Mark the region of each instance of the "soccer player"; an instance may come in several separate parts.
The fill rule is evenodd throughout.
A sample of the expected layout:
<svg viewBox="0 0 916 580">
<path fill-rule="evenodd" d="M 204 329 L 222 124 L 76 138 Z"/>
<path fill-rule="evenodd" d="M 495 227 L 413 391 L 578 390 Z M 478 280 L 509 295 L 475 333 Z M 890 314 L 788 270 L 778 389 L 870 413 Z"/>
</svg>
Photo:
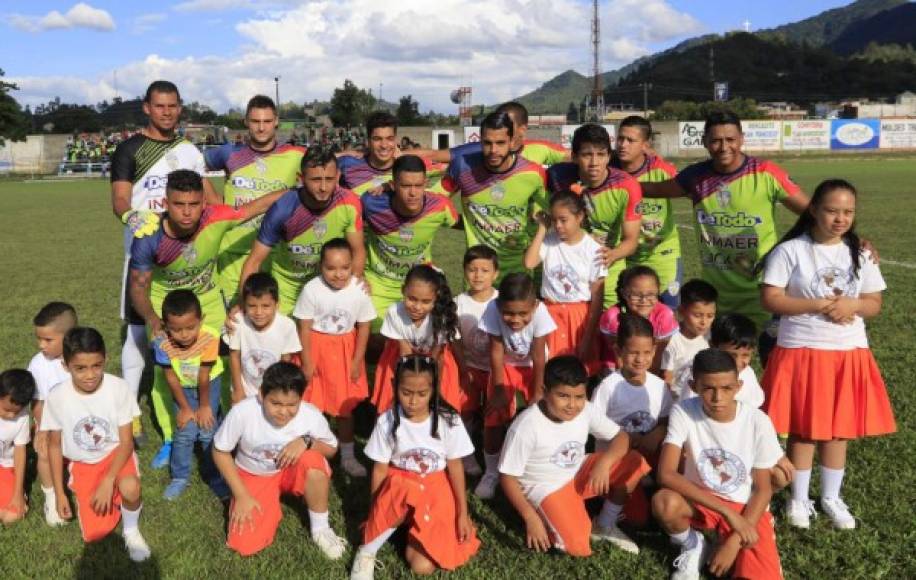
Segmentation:
<svg viewBox="0 0 916 580">
<path fill-rule="evenodd" d="M 286 192 L 268 212 L 263 220 L 250 254 L 243 265 L 240 287 L 251 273 L 257 272 L 276 246 L 272 259 L 271 273 L 278 283 L 280 292 L 280 312 L 289 316 L 304 285 L 317 275 L 321 247 L 325 241 L 340 237 L 346 238 L 353 250 L 353 274 L 362 279 L 366 253 L 363 236 L 362 206 L 358 196 L 338 184 L 339 178 L 338 162 L 331 150 L 313 146 L 303 158 L 301 168 L 302 186 Z"/>
<path fill-rule="evenodd" d="M 123 377 L 133 393 L 137 396 L 145 363 L 144 354 L 148 349 L 143 318 L 132 308 L 128 295 L 127 276 L 131 242 L 135 235 L 143 235 L 155 228 L 158 220 L 152 212 L 159 212 L 165 209 L 165 190 L 167 175 L 173 170 L 188 169 L 203 175 L 205 166 L 202 154 L 192 143 L 176 133 L 182 109 L 178 87 L 169 81 L 157 80 L 148 86 L 143 103 L 143 109 L 149 120 L 147 127 L 118 145 L 111 160 L 111 200 L 113 213 L 127 225 L 124 234 L 125 257 L 122 289 L 121 318 L 127 322 L 126 336 L 121 355 Z M 220 203 L 220 198 L 209 183 L 205 183 L 205 193 L 209 203 Z M 133 427 L 134 437 L 141 436 L 140 421 L 135 421 Z"/>
<path fill-rule="evenodd" d="M 641 230 L 636 252 L 627 258 L 627 266 L 642 265 L 650 267 L 659 275 L 662 292 L 660 300 L 673 309 L 677 308 L 682 272 L 680 243 L 670 199 L 643 199 L 636 209 L 641 217 Z M 624 171 L 641 182 L 659 182 L 674 178 L 677 173 L 677 169 L 652 151 L 652 127 L 648 120 L 640 116 L 629 116 L 621 121 L 617 128 L 616 148 L 611 158 L 611 166 Z"/>
<path fill-rule="evenodd" d="M 263 95 L 256 95 L 250 99 L 246 107 L 245 124 L 248 130 L 248 143 L 240 145 L 229 143 L 206 151 L 204 157 L 208 170 L 225 172 L 224 200 L 226 204 L 237 208 L 246 203 L 273 191 L 293 189 L 297 184 L 300 167 L 305 148 L 287 144 L 278 144 L 276 137 L 278 118 L 276 105 L 271 98 Z M 235 227 L 224 236 L 218 263 L 219 282 L 225 301 L 230 304 L 236 301 L 242 267 L 256 237 L 261 220 L 251 220 Z"/>
<path fill-rule="evenodd" d="M 530 244 L 534 229 L 531 216 L 546 209 L 546 175 L 542 166 L 531 162 L 512 152 L 511 147 L 516 127 L 507 112 L 495 112 L 488 115 L 480 125 L 482 150 L 461 154 L 450 165 L 442 184 L 449 193 L 460 192 L 462 216 L 468 247 L 480 244 L 488 245 L 497 252 L 501 276 L 514 272 L 525 272 L 522 255 Z"/>
<path fill-rule="evenodd" d="M 205 181 L 195 171 L 179 170 L 169 174 L 166 189 L 166 213 L 161 216 L 153 234 L 132 241 L 130 266 L 129 297 L 134 308 L 145 322 L 151 336 L 162 335 L 164 326 L 160 314 L 163 299 L 171 290 L 189 289 L 194 292 L 201 304 L 207 325 L 219 328 L 225 320 L 226 310 L 216 279 L 216 262 L 223 236 L 237 224 L 262 214 L 283 193 L 279 191 L 261 197 L 236 209 L 225 205 L 207 205 L 203 191 Z M 154 410 L 163 433 L 164 445 L 154 460 L 154 466 L 164 466 L 171 449 L 172 422 L 171 413 L 172 401 L 161 367 L 154 372 L 154 383 L 151 398 Z"/>
<path fill-rule="evenodd" d="M 368 142 L 368 152 L 362 158 L 343 154 L 339 159 L 340 185 L 359 195 L 369 190 L 377 189 L 392 180 L 392 170 L 397 153 L 397 133 L 398 123 L 396 117 L 386 111 L 376 111 L 369 116 L 366 123 L 366 131 Z"/>
<path fill-rule="evenodd" d="M 656 183 L 641 183 L 645 197 L 662 198 L 688 197 L 693 202 L 699 237 L 703 278 L 714 286 L 719 293 L 718 309 L 723 312 L 738 312 L 751 318 L 759 328 L 764 329 L 772 317 L 761 308 L 759 297 L 759 284 L 755 271 L 758 261 L 776 244 L 775 211 L 779 202 L 798 215 L 807 208 L 808 198 L 781 167 L 772 162 L 749 156 L 742 152 L 744 140 L 740 119 L 732 111 L 712 112 L 705 121 L 703 141 L 711 159 L 691 165 L 679 173 L 676 178 Z"/>
<path fill-rule="evenodd" d="M 604 308 L 608 307 L 617 301 L 616 287 L 620 274 L 625 268 L 625 259 L 636 251 L 640 232 L 641 222 L 637 209 L 642 199 L 640 187 L 637 181 L 625 172 L 608 166 L 612 152 L 609 134 L 604 127 L 594 124 L 584 124 L 574 132 L 572 142 L 573 162 L 557 164 L 549 169 L 547 174 L 550 192 L 574 191 L 584 196 L 591 234 L 605 247 L 603 258 L 608 270 L 605 285 Z"/>
</svg>

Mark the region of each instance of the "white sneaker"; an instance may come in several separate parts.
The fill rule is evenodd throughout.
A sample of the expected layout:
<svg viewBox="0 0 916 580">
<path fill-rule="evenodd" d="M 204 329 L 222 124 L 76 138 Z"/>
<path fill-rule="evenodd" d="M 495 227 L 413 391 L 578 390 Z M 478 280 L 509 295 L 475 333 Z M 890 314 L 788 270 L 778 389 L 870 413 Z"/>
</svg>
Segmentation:
<svg viewBox="0 0 916 580">
<path fill-rule="evenodd" d="M 785 504 L 785 515 L 788 522 L 791 526 L 804 529 L 810 528 L 810 521 L 811 517 L 817 517 L 817 513 L 814 506 L 814 502 L 810 500 L 796 500 L 789 498 Z"/>
<path fill-rule="evenodd" d="M 616 525 L 607 528 L 599 525 L 595 522 L 592 529 L 591 538 L 595 540 L 606 541 L 629 553 L 635 554 L 639 554 L 639 547 L 635 542 Z"/>
<path fill-rule="evenodd" d="M 352 477 L 367 477 L 368 473 L 366 468 L 354 457 L 343 457 L 341 460 L 341 466 L 347 474 L 348 474 Z"/>
<path fill-rule="evenodd" d="M 340 537 L 330 528 L 326 528 L 313 535 L 313 539 L 317 545 L 325 555 L 327 557 L 332 560 L 340 559 L 343 555 L 347 546 L 346 540 Z"/>
<path fill-rule="evenodd" d="M 377 563 L 376 555 L 360 549 L 358 550 L 351 569 L 350 580 L 373 580 L 375 568 Z"/>
<path fill-rule="evenodd" d="M 476 460 L 473 454 L 467 456 L 463 458 L 463 465 L 466 476 L 471 476 L 473 477 L 480 476 L 483 472 L 482 468 Z"/>
<path fill-rule="evenodd" d="M 44 505 L 44 517 L 48 526 L 57 527 L 65 525 L 66 521 L 60 517 L 57 511 L 55 503 L 48 502 L 46 497 L 46 501 Z"/>
<path fill-rule="evenodd" d="M 855 519 L 849 511 L 848 507 L 840 497 L 831 499 L 821 499 L 820 505 L 822 510 L 830 519 L 834 527 L 838 529 L 854 529 L 856 525 Z"/>
<path fill-rule="evenodd" d="M 683 547 L 679 556 L 674 560 L 673 564 L 674 570 L 671 576 L 671 580 L 699 580 L 701 571 L 706 562 L 708 554 L 709 547 L 703 535 L 692 529 L 691 534 L 696 538 L 696 542 L 692 548 Z"/>
<path fill-rule="evenodd" d="M 499 477 L 498 473 L 490 472 L 485 472 L 476 487 L 474 492 L 477 497 L 487 500 L 492 499 L 495 495 L 499 481 Z"/>
<path fill-rule="evenodd" d="M 135 562 L 141 562 L 146 560 L 151 556 L 151 551 L 148 545 L 138 529 L 128 530 L 123 532 L 123 537 L 130 559 Z"/>
</svg>

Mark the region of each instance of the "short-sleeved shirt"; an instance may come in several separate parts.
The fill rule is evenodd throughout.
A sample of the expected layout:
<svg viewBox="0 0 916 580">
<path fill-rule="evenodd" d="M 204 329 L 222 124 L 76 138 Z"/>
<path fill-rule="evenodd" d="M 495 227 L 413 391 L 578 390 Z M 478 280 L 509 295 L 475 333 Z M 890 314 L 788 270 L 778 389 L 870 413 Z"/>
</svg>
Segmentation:
<svg viewBox="0 0 916 580">
<path fill-rule="evenodd" d="M 531 356 L 531 349 L 534 339 L 546 336 L 557 330 L 556 325 L 543 303 L 538 302 L 530 322 L 522 330 L 516 331 L 507 326 L 503 320 L 497 303 L 494 299 L 487 307 L 479 323 L 479 328 L 490 335 L 501 337 L 505 350 L 504 363 L 512 366 L 527 367 L 533 366 L 533 360 Z"/>
<path fill-rule="evenodd" d="M 862 294 L 881 292 L 886 289 L 886 284 L 877 265 L 868 252 L 859 252 L 859 276 L 855 276 L 850 249 L 843 243 L 828 245 L 816 243 L 806 234 L 778 245 L 767 260 L 763 280 L 764 284 L 785 289 L 787 296 L 808 299 L 821 299 L 834 296 L 857 297 Z M 786 348 L 811 348 L 827 350 L 846 350 L 869 347 L 864 320 L 857 314 L 851 324 L 836 324 L 824 315 L 811 313 L 780 317 L 777 344 Z"/>
<path fill-rule="evenodd" d="M 543 166 L 550 166 L 564 161 L 568 155 L 567 151 L 562 145 L 548 140 L 526 139 L 519 154 L 523 158 L 533 163 Z M 452 161 L 470 153 L 480 153 L 483 145 L 478 141 L 466 143 L 455 147 L 450 150 L 450 157 Z"/>
<path fill-rule="evenodd" d="M 340 185 L 359 196 L 363 195 L 366 191 L 377 188 L 392 180 L 392 167 L 385 169 L 378 169 L 369 164 L 367 155 L 359 157 L 343 155 L 338 158 L 338 165 L 340 173 Z"/>
<path fill-rule="evenodd" d="M 277 459 L 285 446 L 292 441 L 307 435 L 332 447 L 337 447 L 337 439 L 331 431 L 327 421 L 320 411 L 310 403 L 302 402 L 295 416 L 285 425 L 281 427 L 274 425 L 266 416 L 260 400 L 256 397 L 250 397 L 233 406 L 222 422 L 213 440 L 214 447 L 220 451 L 228 453 L 235 451 L 235 462 L 238 468 L 255 475 L 270 475 L 278 472 Z"/>
<path fill-rule="evenodd" d="M 168 337 L 154 340 L 152 344 L 155 361 L 157 365 L 173 369 L 182 387 L 187 388 L 198 388 L 199 374 L 202 367 L 209 366 L 210 370 L 209 376 L 211 381 L 223 372 L 223 365 L 219 352 L 220 337 L 218 331 L 202 325 L 197 339 L 194 343 L 186 347 L 179 346 Z"/>
<path fill-rule="evenodd" d="M 579 242 L 572 244 L 562 241 L 555 232 L 550 232 L 545 237 L 539 249 L 539 256 L 542 261 L 543 267 L 541 294 L 545 300 L 562 303 L 587 302 L 591 300 L 591 284 L 607 276 L 607 269 L 600 260 L 601 246 L 590 235 L 584 235 Z"/>
<path fill-rule="evenodd" d="M 272 272 L 280 284 L 296 288 L 294 293 L 297 297 L 303 285 L 317 274 L 320 251 L 324 243 L 331 239 L 362 231 L 363 227 L 360 199 L 350 191 L 337 187 L 324 209 L 314 212 L 305 206 L 298 190 L 292 190 L 281 196 L 265 214 L 257 239 L 263 244 L 274 248 Z"/>
<path fill-rule="evenodd" d="M 41 431 L 61 431 L 62 451 L 66 459 L 95 465 L 109 455 L 120 444 L 119 427 L 131 424 L 134 418 L 141 415 L 134 395 L 124 380 L 106 373 L 99 388 L 91 394 L 77 391 L 71 379 L 60 384 L 48 395 L 42 415 Z"/>
<path fill-rule="evenodd" d="M 454 300 L 457 308 L 459 327 L 466 365 L 479 370 L 490 371 L 490 351 L 489 334 L 480 328 L 480 321 L 488 305 L 493 302 L 498 295 L 499 291 L 495 290 L 489 300 L 479 302 L 466 293 L 459 294 Z"/>
<path fill-rule="evenodd" d="M 751 366 L 747 366 L 738 373 L 738 379 L 742 382 L 742 386 L 735 395 L 736 400 L 752 408 L 756 409 L 761 407 L 765 400 L 765 395 L 759 383 L 754 370 Z M 692 367 L 688 365 L 685 372 L 685 377 L 679 392 L 679 400 L 684 400 L 699 397 L 691 388 L 689 383 L 692 379 Z"/>
<path fill-rule="evenodd" d="M 42 401 L 46 400 L 48 394 L 54 386 L 70 378 L 69 371 L 64 367 L 63 358 L 59 357 L 54 359 L 49 359 L 39 352 L 31 360 L 27 368 L 32 375 L 36 385 L 34 396 L 34 400 Z"/>
<path fill-rule="evenodd" d="M 752 493 L 752 469 L 771 469 L 783 455 L 774 427 L 768 416 L 760 410 L 738 402 L 735 419 L 726 423 L 718 422 L 708 417 L 703 409 L 702 399 L 696 397 L 676 404 L 671 410 L 665 443 L 675 445 L 684 451 L 684 476 L 693 483 L 726 500 L 742 504 L 746 504 Z"/>
<path fill-rule="evenodd" d="M 325 334 L 340 335 L 351 332 L 357 323 L 370 322 L 378 317 L 371 300 L 355 277 L 350 282 L 344 289 L 336 290 L 327 285 L 319 275 L 305 285 L 295 305 L 293 316 L 300 320 L 312 320 L 311 330 Z"/>
<path fill-rule="evenodd" d="M 786 172 L 773 162 L 745 155 L 744 163 L 732 173 L 724 174 L 716 172 L 711 160 L 693 164 L 679 173 L 676 180 L 692 202 L 696 218 L 703 278 L 717 288 L 719 294 L 718 305 L 721 312 L 738 312 L 749 316 L 761 329 L 770 317 L 761 307 L 759 299 L 758 277 L 754 273 L 758 262 L 777 242 L 775 215 L 777 204 L 800 192 L 800 188 L 791 180 Z"/>
<path fill-rule="evenodd" d="M 666 340 L 673 336 L 680 328 L 672 309 L 658 300 L 649 315 L 648 319 L 653 328 L 654 336 L 656 340 Z M 616 336 L 619 328 L 620 306 L 614 305 L 603 313 L 599 321 L 599 327 L 602 333 L 609 336 Z"/>
<path fill-rule="evenodd" d="M 692 362 L 697 353 L 709 347 L 708 337 L 700 334 L 692 339 L 687 338 L 679 331 L 672 335 L 662 355 L 661 362 L 661 369 L 673 373 L 673 380 L 672 384 L 674 392 L 680 393 L 684 390 L 690 390 L 688 382 L 692 374 Z"/>
<path fill-rule="evenodd" d="M 606 376 L 592 394 L 592 404 L 605 411 L 606 415 L 628 433 L 647 433 L 656 427 L 659 420 L 668 416 L 673 403 L 669 390 L 660 377 L 647 372 L 645 383 L 641 385 L 634 385 L 626 380 L 619 371 Z"/>
<path fill-rule="evenodd" d="M 373 196 L 366 196 L 361 199 L 368 252 L 366 268 L 366 273 L 372 275 L 374 281 L 379 281 L 400 288 L 408 271 L 416 264 L 432 262 L 431 249 L 435 234 L 442 228 L 449 228 L 457 222 L 458 215 L 450 200 L 445 196 L 427 192 L 424 197 L 423 206 L 417 215 L 408 217 L 398 214 L 393 205 L 394 194 L 390 193 Z"/>
<path fill-rule="evenodd" d="M 636 252 L 627 258 L 628 263 L 646 263 L 653 257 L 672 259 L 680 257 L 680 243 L 670 199 L 643 197 L 636 210 L 641 217 L 641 232 Z M 641 167 L 635 171 L 627 172 L 641 183 L 653 183 L 666 181 L 675 177 L 677 173 L 675 166 L 657 155 L 647 154 Z M 610 166 L 622 170 L 619 159 L 614 155 Z"/>
<path fill-rule="evenodd" d="M 431 317 L 427 316 L 418 327 L 411 319 L 403 302 L 398 302 L 388 307 L 380 333 L 388 339 L 408 341 L 414 353 L 421 353 L 428 354 L 438 345 L 446 342 L 441 336 L 438 341 L 434 335 Z"/>
<path fill-rule="evenodd" d="M 600 440 L 612 440 L 620 431 L 620 427 L 606 416 L 604 412 L 591 403 L 586 403 L 581 413 L 570 421 L 553 421 L 545 415 L 538 404 L 532 405 L 519 414 L 509 428 L 499 461 L 499 472 L 517 478 L 525 496 L 533 505 L 539 505 L 550 494 L 560 489 L 575 477 L 586 456 L 586 444 L 589 434 Z"/>
<path fill-rule="evenodd" d="M 459 459 L 473 454 L 474 448 L 469 436 L 460 418 L 456 416 L 449 418 L 440 415 L 437 425 L 438 439 L 431 435 L 432 419 L 431 415 L 421 422 L 412 421 L 404 415 L 402 410 L 398 409 L 400 414 L 396 437 L 391 437 L 395 411 L 391 409 L 380 417 L 364 449 L 365 456 L 377 463 L 388 463 L 397 468 L 416 473 L 422 476 L 445 470 L 449 460 Z"/>
<path fill-rule="evenodd" d="M 14 467 L 14 450 L 15 446 L 23 446 L 28 444 L 30 440 L 30 426 L 28 409 L 24 408 L 20 414 L 13 419 L 0 418 L 0 467 L 6 468 L 10 468 Z"/>
<path fill-rule="evenodd" d="M 240 312 L 235 315 L 235 329 L 233 333 L 224 335 L 223 339 L 229 348 L 240 353 L 242 387 L 247 397 L 255 396 L 259 391 L 264 372 L 273 364 L 280 361 L 283 355 L 297 353 L 302 350 L 295 322 L 285 315 L 277 313 L 273 321 L 266 327 L 258 330 L 247 316 Z"/>
<path fill-rule="evenodd" d="M 223 193 L 224 203 L 236 208 L 272 192 L 292 189 L 298 185 L 301 160 L 305 153 L 305 148 L 289 144 L 278 144 L 269 151 L 256 151 L 246 144 L 227 143 L 221 146 L 205 150 L 204 157 L 207 168 L 212 171 L 224 171 L 226 176 Z M 245 255 L 249 253 L 262 219 L 258 217 L 238 225 L 224 236 L 221 251 L 236 255 Z"/>
<path fill-rule="evenodd" d="M 500 173 L 491 172 L 486 167 L 482 153 L 478 151 L 455 156 L 449 166 L 448 173 L 441 184 L 448 193 L 461 193 L 461 209 L 468 248 L 481 243 L 495 249 L 499 260 L 501 275 L 514 272 L 524 272 L 523 259 L 524 251 L 530 244 L 534 231 L 530 216 L 547 208 L 546 175 L 542 166 L 518 156 L 507 171 Z"/>
</svg>

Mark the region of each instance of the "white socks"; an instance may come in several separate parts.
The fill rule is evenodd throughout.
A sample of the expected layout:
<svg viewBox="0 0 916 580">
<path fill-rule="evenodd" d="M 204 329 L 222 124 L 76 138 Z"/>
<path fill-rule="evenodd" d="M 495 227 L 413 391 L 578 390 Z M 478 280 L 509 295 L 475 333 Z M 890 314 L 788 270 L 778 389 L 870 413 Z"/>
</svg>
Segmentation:
<svg viewBox="0 0 916 580">
<path fill-rule="evenodd" d="M 603 528 L 608 528 L 615 527 L 624 506 L 615 504 L 608 500 L 605 500 L 600 513 L 597 518 L 597 524 Z"/>
<path fill-rule="evenodd" d="M 801 502 L 809 500 L 809 494 L 810 482 L 812 473 L 812 469 L 796 469 L 794 478 L 791 483 L 792 499 Z"/>
<path fill-rule="evenodd" d="M 696 545 L 698 533 L 691 528 L 690 528 L 678 533 L 669 533 L 672 543 L 676 544 L 687 550 L 691 549 Z"/>
<path fill-rule="evenodd" d="M 397 528 L 392 527 L 384 531 L 375 539 L 363 545 L 358 549 L 361 551 L 375 555 L 389 538 L 393 535 Z"/>
<path fill-rule="evenodd" d="M 840 496 L 840 491 L 845 473 L 845 469 L 834 469 L 820 466 L 821 484 L 821 500 L 829 500 L 838 499 Z"/>
<path fill-rule="evenodd" d="M 121 509 L 123 532 L 127 532 L 138 529 L 139 518 L 142 508 L 142 504 L 135 510 L 130 510 L 122 504 Z"/>
<path fill-rule="evenodd" d="M 57 507 L 56 506 L 56 494 L 53 486 L 49 488 L 42 486 L 41 487 L 45 497 L 45 503 L 48 507 L 47 509 L 51 511 L 56 514 Z"/>
<path fill-rule="evenodd" d="M 310 528 L 313 538 L 321 531 L 330 527 L 329 522 L 329 514 L 327 511 L 323 512 L 315 512 L 309 509 L 308 512 L 310 523 Z"/>
<path fill-rule="evenodd" d="M 355 445 L 352 441 L 348 443 L 340 443 L 341 459 L 350 459 L 355 458 Z"/>
<path fill-rule="evenodd" d="M 484 453 L 485 467 L 487 473 L 495 474 L 498 473 L 498 468 L 500 453 L 494 454 Z"/>
<path fill-rule="evenodd" d="M 126 336 L 121 355 L 123 377 L 136 399 L 138 395 L 141 379 L 145 364 L 144 353 L 148 348 L 145 329 L 144 325 L 127 325 Z"/>
</svg>

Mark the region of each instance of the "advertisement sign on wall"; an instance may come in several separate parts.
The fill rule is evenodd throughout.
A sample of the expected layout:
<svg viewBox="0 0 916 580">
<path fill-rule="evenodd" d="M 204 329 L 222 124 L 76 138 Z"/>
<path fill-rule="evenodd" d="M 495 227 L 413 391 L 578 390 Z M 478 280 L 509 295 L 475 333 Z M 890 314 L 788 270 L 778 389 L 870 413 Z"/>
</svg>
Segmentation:
<svg viewBox="0 0 916 580">
<path fill-rule="evenodd" d="M 890 119 L 881 121 L 880 130 L 880 148 L 916 148 L 916 120 L 896 119 Z"/>
<path fill-rule="evenodd" d="M 798 121 L 782 121 L 782 150 L 825 150 L 830 148 L 830 141 L 831 135 L 830 128 L 832 123 L 828 120 L 802 120 Z"/>
<path fill-rule="evenodd" d="M 837 119 L 831 121 L 831 149 L 841 150 L 846 149 L 873 149 L 878 148 L 880 140 L 880 119 Z"/>
<path fill-rule="evenodd" d="M 742 121 L 742 128 L 744 135 L 744 149 L 751 151 L 778 151 L 780 148 L 780 137 L 781 121 L 771 120 L 749 120 L 747 121 Z"/>
<path fill-rule="evenodd" d="M 704 122 L 699 121 L 678 122 L 678 145 L 680 149 L 700 149 L 704 148 L 702 141 Z"/>
</svg>

